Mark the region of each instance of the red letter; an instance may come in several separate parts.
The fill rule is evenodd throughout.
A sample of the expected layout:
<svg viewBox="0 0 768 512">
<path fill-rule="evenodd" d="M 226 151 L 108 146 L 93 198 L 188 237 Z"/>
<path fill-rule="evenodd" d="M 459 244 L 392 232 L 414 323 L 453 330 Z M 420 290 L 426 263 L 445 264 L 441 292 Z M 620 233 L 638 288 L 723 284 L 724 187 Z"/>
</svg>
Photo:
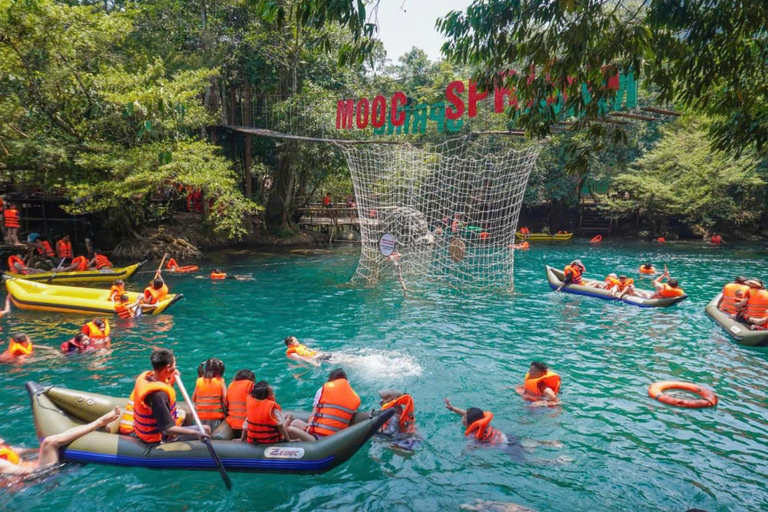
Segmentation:
<svg viewBox="0 0 768 512">
<path fill-rule="evenodd" d="M 509 100 L 508 105 L 513 106 L 517 106 L 517 100 L 516 95 L 512 94 L 510 90 L 505 88 L 501 88 L 497 87 L 494 93 L 494 113 L 503 113 L 505 109 L 505 96 L 509 96 Z"/>
<path fill-rule="evenodd" d="M 339 100 L 337 103 L 337 108 L 336 129 L 349 129 L 353 128 L 354 100 Z"/>
<path fill-rule="evenodd" d="M 464 103 L 460 97 L 455 93 L 460 93 L 464 92 L 464 83 L 461 81 L 454 81 L 449 83 L 446 90 L 446 100 L 456 108 L 450 107 L 446 107 L 446 117 L 450 120 L 455 120 L 459 119 L 463 116 L 465 107 Z"/>
<path fill-rule="evenodd" d="M 383 96 L 379 95 L 374 98 L 371 116 L 372 120 L 372 124 L 374 128 L 379 128 L 383 126 L 386 120 L 386 100 Z"/>
<path fill-rule="evenodd" d="M 392 97 L 391 101 L 390 114 L 390 118 L 392 125 L 396 127 L 401 126 L 405 123 L 405 112 L 399 112 L 398 109 L 400 105 L 404 106 L 408 100 L 404 92 L 396 92 Z"/>
<path fill-rule="evenodd" d="M 475 81 L 470 81 L 468 97 L 468 116 L 472 118 L 476 117 L 477 113 L 477 102 L 484 99 L 488 96 L 488 92 L 484 92 L 480 94 L 477 93 L 477 85 Z"/>
<path fill-rule="evenodd" d="M 367 127 L 369 118 L 369 102 L 367 98 L 362 98 L 358 100 L 356 108 L 356 119 L 358 129 L 363 129 Z"/>
</svg>

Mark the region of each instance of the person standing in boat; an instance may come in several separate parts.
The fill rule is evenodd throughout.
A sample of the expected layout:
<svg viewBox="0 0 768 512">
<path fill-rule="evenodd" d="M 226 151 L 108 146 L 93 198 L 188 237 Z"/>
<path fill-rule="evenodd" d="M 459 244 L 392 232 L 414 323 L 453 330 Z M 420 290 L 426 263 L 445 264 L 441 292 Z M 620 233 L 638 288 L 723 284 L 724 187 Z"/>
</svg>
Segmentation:
<svg viewBox="0 0 768 512">
<path fill-rule="evenodd" d="M 25 449 L 13 448 L 0 439 L 0 474 L 13 475 L 20 475 L 29 474 L 52 466 L 60 462 L 60 450 L 64 447 L 78 439 L 100 428 L 105 428 L 120 417 L 120 408 L 115 406 L 115 409 L 88 424 L 76 426 L 62 433 L 44 438 L 39 449 Z M 36 459 L 25 461 L 23 459 L 24 455 L 36 452 L 39 454 Z"/>
</svg>

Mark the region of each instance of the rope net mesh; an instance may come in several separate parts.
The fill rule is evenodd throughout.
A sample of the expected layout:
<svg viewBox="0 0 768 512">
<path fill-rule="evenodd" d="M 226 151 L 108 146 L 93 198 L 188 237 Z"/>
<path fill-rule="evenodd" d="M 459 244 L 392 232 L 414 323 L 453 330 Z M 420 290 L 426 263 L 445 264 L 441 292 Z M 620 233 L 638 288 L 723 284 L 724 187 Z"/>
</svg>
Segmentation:
<svg viewBox="0 0 768 512">
<path fill-rule="evenodd" d="M 435 291 L 474 295 L 508 294 L 513 288 L 514 244 L 520 210 L 527 182 L 540 150 L 541 145 L 532 145 L 522 149 L 514 149 L 505 141 L 488 139 L 476 140 L 465 137 L 422 148 L 405 145 L 389 145 L 341 146 L 350 168 L 357 202 L 362 248 L 353 282 L 370 286 L 385 278 L 398 279 L 405 293 L 420 293 Z M 394 241 L 394 251 L 387 257 L 386 240 Z"/>
</svg>

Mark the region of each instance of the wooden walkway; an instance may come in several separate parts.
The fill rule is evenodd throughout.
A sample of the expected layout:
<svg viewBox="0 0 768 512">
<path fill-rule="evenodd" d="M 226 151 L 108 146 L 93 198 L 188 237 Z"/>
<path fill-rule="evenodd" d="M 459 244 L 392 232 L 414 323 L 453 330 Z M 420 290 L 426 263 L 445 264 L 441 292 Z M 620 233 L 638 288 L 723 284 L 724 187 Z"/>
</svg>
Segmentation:
<svg viewBox="0 0 768 512">
<path fill-rule="evenodd" d="M 299 223 L 300 227 L 311 229 L 317 229 L 330 234 L 330 242 L 338 232 L 348 229 L 357 231 L 359 228 L 359 222 L 356 208 L 336 207 L 327 208 L 321 207 L 298 208 L 300 216 Z"/>
</svg>

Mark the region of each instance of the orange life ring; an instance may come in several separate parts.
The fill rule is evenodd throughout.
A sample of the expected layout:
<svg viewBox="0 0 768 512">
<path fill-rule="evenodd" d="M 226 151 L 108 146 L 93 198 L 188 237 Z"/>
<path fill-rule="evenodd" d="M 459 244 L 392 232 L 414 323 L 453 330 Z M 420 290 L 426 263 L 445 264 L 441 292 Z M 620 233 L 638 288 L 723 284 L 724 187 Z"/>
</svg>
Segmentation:
<svg viewBox="0 0 768 512">
<path fill-rule="evenodd" d="M 599 243 L 603 240 L 602 235 L 597 235 L 590 240 L 590 243 L 595 244 Z"/>
<path fill-rule="evenodd" d="M 219 273 L 213 272 L 210 274 L 210 278 L 216 280 L 222 280 L 226 278 L 228 274 L 224 273 Z"/>
<path fill-rule="evenodd" d="M 654 266 L 648 269 L 642 266 L 639 268 L 639 272 L 643 274 L 654 274 L 657 272 Z"/>
<path fill-rule="evenodd" d="M 199 266 L 189 265 L 187 266 L 179 266 L 175 267 L 170 271 L 177 273 L 188 273 L 195 272 L 199 270 Z"/>
<path fill-rule="evenodd" d="M 671 381 L 663 381 L 652 384 L 648 389 L 649 396 L 663 403 L 680 407 L 693 408 L 702 408 L 711 407 L 717 405 L 718 401 L 716 394 L 712 391 L 691 383 Z M 702 397 L 701 399 L 682 399 L 663 394 L 664 390 L 675 389 L 687 391 L 694 393 Z"/>
<path fill-rule="evenodd" d="M 664 237 L 660 237 L 655 240 L 658 243 L 665 243 L 666 241 Z"/>
</svg>

